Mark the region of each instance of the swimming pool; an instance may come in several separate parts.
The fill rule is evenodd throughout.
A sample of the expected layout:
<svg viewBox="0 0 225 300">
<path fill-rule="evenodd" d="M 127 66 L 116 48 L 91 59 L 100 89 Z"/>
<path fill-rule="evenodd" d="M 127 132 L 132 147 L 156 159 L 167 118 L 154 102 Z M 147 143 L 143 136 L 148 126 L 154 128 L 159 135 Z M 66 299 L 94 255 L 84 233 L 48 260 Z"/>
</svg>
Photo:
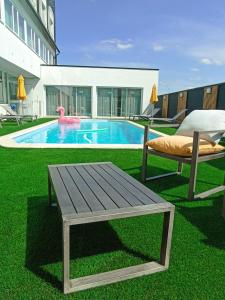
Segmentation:
<svg viewBox="0 0 225 300">
<path fill-rule="evenodd" d="M 15 138 L 16 143 L 35 143 L 78 144 L 143 144 L 143 128 L 135 125 L 131 124 L 131 122 L 123 121 L 99 120 L 91 120 L 81 120 L 80 124 L 60 124 L 56 123 L 34 131 L 30 133 L 25 134 Z M 157 137 L 155 133 L 151 133 L 151 138 Z"/>
<path fill-rule="evenodd" d="M 144 133 L 143 127 L 130 121 L 118 120 L 104 120 L 82 119 L 80 124 L 60 124 L 56 121 L 52 121 L 48 123 L 40 125 L 35 128 L 31 128 L 6 136 L 3 141 L 8 141 L 8 147 L 16 147 L 47 148 L 63 148 L 61 147 L 83 148 L 142 148 Z M 156 132 L 150 132 L 150 138 L 153 139 L 160 135 Z M 2 146 L 2 138 L 0 139 L 1 143 Z"/>
</svg>

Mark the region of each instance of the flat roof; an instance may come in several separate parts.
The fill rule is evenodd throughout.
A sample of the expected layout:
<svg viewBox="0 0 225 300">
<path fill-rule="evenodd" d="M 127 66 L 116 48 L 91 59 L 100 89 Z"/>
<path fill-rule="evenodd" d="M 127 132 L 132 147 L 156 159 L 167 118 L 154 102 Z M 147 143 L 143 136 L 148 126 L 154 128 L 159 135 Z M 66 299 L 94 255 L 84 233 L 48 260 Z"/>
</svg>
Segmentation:
<svg viewBox="0 0 225 300">
<path fill-rule="evenodd" d="M 113 67 L 107 66 L 92 66 L 76 65 L 62 65 L 64 64 L 58 65 L 50 65 L 42 64 L 42 66 L 46 66 L 49 67 L 47 66 L 56 67 L 65 67 L 74 68 L 72 67 L 81 68 L 92 68 L 109 69 L 118 69 L 133 70 L 137 70 L 154 71 L 159 71 L 159 69 L 155 68 L 146 68 L 130 67 L 119 67 L 111 66 Z"/>
</svg>

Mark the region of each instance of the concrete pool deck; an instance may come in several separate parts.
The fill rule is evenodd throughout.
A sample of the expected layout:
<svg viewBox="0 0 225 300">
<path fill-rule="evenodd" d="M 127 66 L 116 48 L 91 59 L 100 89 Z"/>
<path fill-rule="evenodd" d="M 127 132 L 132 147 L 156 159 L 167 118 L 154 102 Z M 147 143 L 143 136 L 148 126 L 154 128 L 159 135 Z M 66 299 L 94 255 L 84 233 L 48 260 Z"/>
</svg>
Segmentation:
<svg viewBox="0 0 225 300">
<path fill-rule="evenodd" d="M 0 137 L 0 147 L 11 148 L 62 148 L 85 149 L 141 149 L 143 148 L 143 144 L 80 144 L 46 143 L 18 143 L 13 139 L 20 136 L 48 126 L 57 123 L 57 120 L 53 120 L 40 125 L 35 126 L 25 129 Z M 144 125 L 143 127 L 142 125 L 132 122 L 133 121 L 123 120 L 133 125 L 141 128 L 144 129 Z M 160 136 L 166 136 L 166 134 L 164 134 L 155 130 L 151 129 L 151 132 L 156 134 Z"/>
</svg>

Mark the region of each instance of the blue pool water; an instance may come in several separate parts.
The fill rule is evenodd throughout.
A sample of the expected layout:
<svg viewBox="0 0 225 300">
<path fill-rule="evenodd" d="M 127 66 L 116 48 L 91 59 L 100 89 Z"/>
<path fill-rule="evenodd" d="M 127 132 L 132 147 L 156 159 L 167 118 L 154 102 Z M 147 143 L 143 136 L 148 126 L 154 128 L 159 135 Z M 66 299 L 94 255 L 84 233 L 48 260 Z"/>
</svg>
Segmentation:
<svg viewBox="0 0 225 300">
<path fill-rule="evenodd" d="M 143 142 L 144 130 L 141 128 L 130 123 L 126 121 L 97 120 L 81 120 L 80 124 L 76 124 L 68 125 L 65 124 L 61 125 L 57 123 L 52 124 L 23 135 L 13 138 L 18 143 L 29 143 L 36 144 L 34 143 L 55 144 L 142 144 Z M 158 137 L 155 133 L 150 133 L 151 139 Z"/>
</svg>

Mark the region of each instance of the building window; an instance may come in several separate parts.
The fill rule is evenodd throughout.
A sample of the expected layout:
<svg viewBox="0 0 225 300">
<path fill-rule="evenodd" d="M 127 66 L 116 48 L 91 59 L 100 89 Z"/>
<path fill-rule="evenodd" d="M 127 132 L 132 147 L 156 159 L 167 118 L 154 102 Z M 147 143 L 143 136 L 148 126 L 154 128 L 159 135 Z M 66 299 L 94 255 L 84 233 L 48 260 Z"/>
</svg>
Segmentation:
<svg viewBox="0 0 225 300">
<path fill-rule="evenodd" d="M 12 4 L 10 0 L 4 0 L 5 2 L 5 21 L 6 25 L 12 29 L 28 46 L 36 52 L 36 54 L 40 56 L 43 60 L 49 64 L 51 60 L 53 65 L 53 57 L 51 57 L 50 52 L 50 51 L 43 42 L 34 31 L 33 29 L 18 11 Z M 41 7 L 45 12 L 46 13 L 46 1 L 41 0 Z M 35 0 L 30 2 L 35 3 Z M 0 4 L 1 2 L 3 0 L 0 0 Z"/>
<path fill-rule="evenodd" d="M 49 5 L 48 10 L 48 29 L 53 39 L 54 39 L 54 14 L 52 9 Z"/>
<path fill-rule="evenodd" d="M 48 62 L 47 55 L 47 51 L 48 51 L 45 45 L 42 40 L 40 40 L 40 44 L 41 50 L 40 54 L 42 59 L 46 62 Z"/>
<path fill-rule="evenodd" d="M 40 44 L 41 51 L 40 53 L 41 57 L 44 61 L 48 63 L 48 53 L 49 51 L 41 39 Z"/>
<path fill-rule="evenodd" d="M 12 4 L 9 0 L 5 0 L 5 21 L 6 25 L 10 27 L 13 31 L 13 8 Z"/>
<path fill-rule="evenodd" d="M 46 0 L 40 0 L 39 10 L 40 14 L 40 16 L 45 26 L 47 26 L 47 14 L 46 5 L 47 7 L 46 2 Z"/>
<path fill-rule="evenodd" d="M 29 47 L 33 49 L 34 48 L 33 44 L 33 40 L 32 29 L 27 23 L 27 43 Z"/>
<path fill-rule="evenodd" d="M 37 11 L 37 0 L 30 0 L 31 3 L 35 10 Z"/>
<path fill-rule="evenodd" d="M 50 52 L 49 64 L 53 65 L 54 63 L 54 57 L 52 53 Z"/>
<path fill-rule="evenodd" d="M 25 21 L 23 17 L 19 14 L 19 36 L 24 42 L 25 40 L 25 24 L 24 20 Z"/>
<path fill-rule="evenodd" d="M 44 44 L 43 47 L 43 60 L 46 61 L 46 48 Z"/>
<path fill-rule="evenodd" d="M 0 70 L 0 103 L 4 103 L 4 95 L 3 88 L 4 90 L 3 81 L 3 74 Z"/>
<path fill-rule="evenodd" d="M 47 61 L 47 49 L 45 45 L 44 46 L 44 59 L 46 63 Z"/>
<path fill-rule="evenodd" d="M 9 99 L 10 101 L 14 101 L 17 100 L 17 78 L 15 77 L 9 77 Z"/>
<path fill-rule="evenodd" d="M 91 87 L 81 87 L 61 86 L 46 86 L 46 109 L 47 115 L 57 115 L 56 110 L 57 106 L 62 105 L 65 109 L 65 114 L 68 115 L 87 116 L 91 116 Z"/>
<path fill-rule="evenodd" d="M 50 52 L 51 51 L 47 50 L 47 63 L 50 64 Z"/>
<path fill-rule="evenodd" d="M 34 49 L 37 54 L 40 55 L 39 46 L 39 39 L 36 33 L 34 31 L 33 35 L 34 43 Z"/>
<path fill-rule="evenodd" d="M 32 29 L 33 42 L 33 50 L 35 50 L 35 37 L 36 35 L 34 31 Z"/>
<path fill-rule="evenodd" d="M 97 91 L 98 99 L 97 110 L 98 116 L 113 117 L 123 117 L 128 116 L 132 114 L 139 114 L 141 109 L 141 105 L 142 91 L 141 89 L 129 88 L 98 88 Z"/>
<path fill-rule="evenodd" d="M 13 29 L 16 34 L 20 33 L 18 31 L 19 26 L 18 28 L 18 13 L 17 8 L 16 10 L 14 6 L 13 8 Z"/>
<path fill-rule="evenodd" d="M 2 18 L 2 4 L 1 0 L 0 1 L 0 21 Z"/>
<path fill-rule="evenodd" d="M 40 42 L 40 55 L 43 60 L 44 57 L 44 45 L 41 39 Z"/>
</svg>

